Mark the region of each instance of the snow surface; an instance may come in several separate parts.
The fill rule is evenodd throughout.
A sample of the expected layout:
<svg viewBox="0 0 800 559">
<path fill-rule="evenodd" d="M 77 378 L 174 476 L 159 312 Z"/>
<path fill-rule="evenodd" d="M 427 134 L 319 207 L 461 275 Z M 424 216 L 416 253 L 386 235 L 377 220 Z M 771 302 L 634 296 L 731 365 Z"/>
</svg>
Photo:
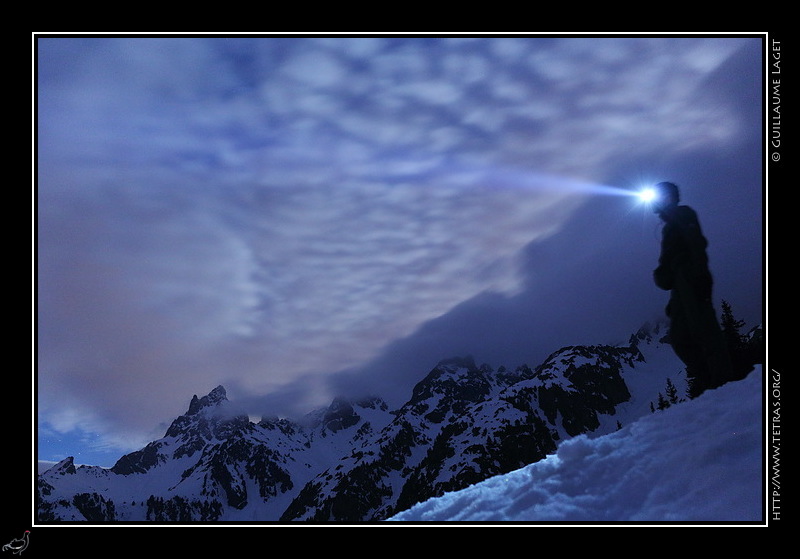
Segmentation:
<svg viewBox="0 0 800 559">
<path fill-rule="evenodd" d="M 600 437 L 578 436 L 562 442 L 556 453 L 541 461 L 504 475 L 494 477 L 457 492 L 431 499 L 393 517 L 389 521 L 422 522 L 689 522 L 761 521 L 765 518 L 764 489 L 762 368 L 758 366 L 747 378 L 707 392 L 699 397 L 644 416 L 620 430 Z"/>
</svg>

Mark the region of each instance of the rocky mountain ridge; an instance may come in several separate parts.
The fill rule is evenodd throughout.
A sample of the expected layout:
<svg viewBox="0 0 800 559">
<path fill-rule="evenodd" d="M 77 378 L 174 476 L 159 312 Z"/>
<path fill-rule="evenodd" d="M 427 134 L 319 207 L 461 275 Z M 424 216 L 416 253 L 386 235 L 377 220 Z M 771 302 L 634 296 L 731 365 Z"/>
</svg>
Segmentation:
<svg viewBox="0 0 800 559">
<path fill-rule="evenodd" d="M 553 353 L 536 369 L 523 365 L 513 370 L 477 364 L 470 356 L 441 361 L 414 388 L 409 401 L 392 411 L 380 397 L 355 401 L 337 397 L 328 408 L 310 414 L 303 423 L 268 417 L 256 423 L 237 411 L 221 385 L 202 398 L 193 396 L 186 413 L 175 419 L 162 438 L 120 458 L 112 468 L 76 467 L 69 457 L 39 476 L 37 491 L 38 519 L 42 522 L 296 522 L 365 522 L 382 520 L 427 499 L 533 463 L 554 452 L 561 440 L 583 433 L 606 433 L 650 411 L 666 382 L 685 389 L 682 367 L 668 346 L 661 341 L 660 324 L 643 328 L 624 345 L 567 346 Z"/>
</svg>

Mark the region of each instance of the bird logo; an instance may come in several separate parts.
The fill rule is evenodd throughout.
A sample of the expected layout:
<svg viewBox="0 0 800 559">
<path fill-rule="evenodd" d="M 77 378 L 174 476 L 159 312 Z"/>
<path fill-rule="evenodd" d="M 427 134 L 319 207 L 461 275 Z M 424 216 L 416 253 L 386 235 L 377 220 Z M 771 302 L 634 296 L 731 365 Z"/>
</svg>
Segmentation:
<svg viewBox="0 0 800 559">
<path fill-rule="evenodd" d="M 14 539 L 10 542 L 4 545 L 2 549 L 4 551 L 11 551 L 15 554 L 21 554 L 27 547 L 29 543 L 29 537 L 30 531 L 26 530 L 22 538 Z"/>
</svg>

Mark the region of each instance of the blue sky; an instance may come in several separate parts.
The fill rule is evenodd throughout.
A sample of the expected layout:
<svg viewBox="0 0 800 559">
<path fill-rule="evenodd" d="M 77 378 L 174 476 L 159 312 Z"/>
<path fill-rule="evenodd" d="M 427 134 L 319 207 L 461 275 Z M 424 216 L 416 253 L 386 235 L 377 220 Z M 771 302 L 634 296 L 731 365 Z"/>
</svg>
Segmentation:
<svg viewBox="0 0 800 559">
<path fill-rule="evenodd" d="M 751 326 L 762 320 L 761 37 L 679 37 L 355 38 L 337 37 L 38 37 L 36 41 L 36 375 L 39 459 L 56 460 L 73 454 L 77 461 L 110 465 L 117 457 L 163 435 L 171 419 L 184 412 L 193 394 L 204 395 L 220 383 L 250 414 L 298 415 L 328 402 L 334 394 L 371 392 L 399 404 L 437 360 L 466 352 L 495 365 L 536 364 L 561 345 L 623 341 L 640 323 L 660 316 L 667 298 L 649 278 L 658 254 L 659 220 L 630 199 L 575 185 L 634 189 L 651 181 L 672 180 L 681 186 L 685 202 L 697 209 L 708 237 L 717 298 L 726 298 Z"/>
</svg>

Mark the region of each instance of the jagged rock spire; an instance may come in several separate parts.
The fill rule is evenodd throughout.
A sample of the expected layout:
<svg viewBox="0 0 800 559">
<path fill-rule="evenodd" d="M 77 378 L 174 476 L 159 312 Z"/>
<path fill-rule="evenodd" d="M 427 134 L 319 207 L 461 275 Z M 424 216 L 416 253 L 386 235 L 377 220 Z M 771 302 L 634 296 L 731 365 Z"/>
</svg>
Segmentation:
<svg viewBox="0 0 800 559">
<path fill-rule="evenodd" d="M 74 465 L 74 457 L 70 456 L 62 460 L 49 469 L 48 469 L 46 473 L 51 474 L 57 474 L 61 475 L 68 474 L 76 474 L 76 469 Z"/>
<path fill-rule="evenodd" d="M 220 385 L 215 388 L 207 395 L 199 399 L 196 394 L 193 396 L 186 414 L 189 415 L 193 415 L 203 408 L 213 406 L 222 401 L 227 401 L 227 395 L 223 386 Z"/>
</svg>

